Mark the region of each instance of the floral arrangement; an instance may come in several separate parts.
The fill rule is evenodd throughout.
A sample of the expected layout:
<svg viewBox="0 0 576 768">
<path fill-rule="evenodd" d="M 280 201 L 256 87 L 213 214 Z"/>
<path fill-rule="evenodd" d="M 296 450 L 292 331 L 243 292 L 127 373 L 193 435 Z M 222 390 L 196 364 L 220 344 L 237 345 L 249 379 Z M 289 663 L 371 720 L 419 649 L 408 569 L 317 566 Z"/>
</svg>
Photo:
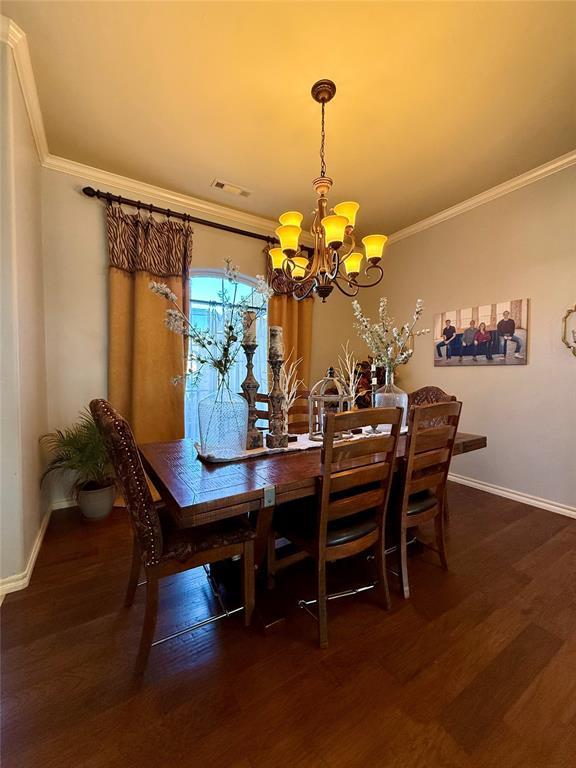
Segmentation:
<svg viewBox="0 0 576 768">
<path fill-rule="evenodd" d="M 185 373 L 172 379 L 175 384 L 185 380 L 192 386 L 197 385 L 201 377 L 204 366 L 209 365 L 218 372 L 220 383 L 227 387 L 227 379 L 241 349 L 241 341 L 244 329 L 244 316 L 248 309 L 252 311 L 253 322 L 265 312 L 270 290 L 263 276 L 257 275 L 257 287 L 244 299 L 238 299 L 238 267 L 232 265 L 230 259 L 225 259 L 225 280 L 232 287 L 228 288 L 224 284 L 218 295 L 223 307 L 224 317 L 224 332 L 215 334 L 204 328 L 198 328 L 192 324 L 178 302 L 177 297 L 166 284 L 153 281 L 149 284 L 150 291 L 165 298 L 172 306 L 165 311 L 165 323 L 168 329 L 182 336 L 190 342 L 190 351 L 187 359 L 189 364 Z"/>
<path fill-rule="evenodd" d="M 424 305 L 421 299 L 417 300 L 415 309 L 411 320 L 400 327 L 394 325 L 394 319 L 388 314 L 388 301 L 387 297 L 381 297 L 379 304 L 378 322 L 372 323 L 370 319 L 364 315 L 358 301 L 352 303 L 355 319 L 354 327 L 371 351 L 375 365 L 385 367 L 387 371 L 393 372 L 397 367 L 408 362 L 413 353 L 413 349 L 408 345 L 413 337 L 431 333 L 429 328 L 414 330 L 424 311 Z"/>
</svg>

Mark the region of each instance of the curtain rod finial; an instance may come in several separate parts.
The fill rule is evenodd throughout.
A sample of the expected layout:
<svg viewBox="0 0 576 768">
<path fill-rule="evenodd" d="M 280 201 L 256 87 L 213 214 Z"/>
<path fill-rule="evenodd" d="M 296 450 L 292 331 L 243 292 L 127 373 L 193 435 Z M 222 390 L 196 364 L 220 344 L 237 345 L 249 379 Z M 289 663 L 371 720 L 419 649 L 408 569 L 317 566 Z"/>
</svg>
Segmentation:
<svg viewBox="0 0 576 768">
<path fill-rule="evenodd" d="M 82 191 L 86 196 L 90 197 L 94 197 L 98 194 L 94 188 L 87 186 L 82 189 Z"/>
</svg>

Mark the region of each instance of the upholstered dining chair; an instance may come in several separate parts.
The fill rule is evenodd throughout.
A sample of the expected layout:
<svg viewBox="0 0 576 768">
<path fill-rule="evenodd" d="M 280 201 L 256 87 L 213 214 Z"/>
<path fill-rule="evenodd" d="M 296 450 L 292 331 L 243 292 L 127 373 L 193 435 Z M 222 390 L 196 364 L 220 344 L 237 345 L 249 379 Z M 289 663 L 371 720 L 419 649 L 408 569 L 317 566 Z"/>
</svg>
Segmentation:
<svg viewBox="0 0 576 768">
<path fill-rule="evenodd" d="M 396 503 L 395 516 L 400 524 L 399 546 L 401 587 L 405 599 L 410 596 L 407 562 L 407 530 L 434 520 L 435 532 L 435 549 L 443 567 L 447 569 L 447 562 L 444 529 L 445 515 L 446 485 L 462 404 L 451 400 L 447 402 L 412 407 L 410 411 L 402 488 Z"/>
<path fill-rule="evenodd" d="M 159 580 L 179 572 L 235 556 L 241 556 L 243 561 L 244 616 L 246 626 L 250 623 L 254 605 L 254 531 L 245 518 L 234 518 L 220 523 L 204 525 L 194 528 L 180 529 L 172 522 L 168 512 L 154 504 L 145 475 L 135 440 L 128 422 L 104 399 L 91 400 L 90 407 L 93 418 L 103 438 L 130 516 L 133 534 L 132 564 L 125 599 L 125 607 L 132 606 L 142 566 L 146 575 L 146 608 L 136 668 L 139 673 L 144 670 L 154 638 L 158 603 Z"/>
<path fill-rule="evenodd" d="M 402 417 L 402 408 L 380 409 L 375 408 L 327 415 L 321 458 L 321 473 L 317 480 L 316 497 L 308 503 L 298 500 L 277 506 L 274 516 L 274 529 L 278 535 L 295 544 L 299 549 L 317 561 L 317 593 L 319 644 L 324 649 L 328 646 L 327 616 L 326 564 L 352 556 L 369 549 L 375 549 L 378 573 L 376 586 L 381 604 L 388 609 L 390 601 L 385 564 L 385 532 L 386 514 Z M 350 429 L 388 425 L 390 434 L 381 433 L 356 439 L 340 439 Z M 275 571 L 273 547 L 268 550 L 273 559 L 267 565 Z"/>
</svg>

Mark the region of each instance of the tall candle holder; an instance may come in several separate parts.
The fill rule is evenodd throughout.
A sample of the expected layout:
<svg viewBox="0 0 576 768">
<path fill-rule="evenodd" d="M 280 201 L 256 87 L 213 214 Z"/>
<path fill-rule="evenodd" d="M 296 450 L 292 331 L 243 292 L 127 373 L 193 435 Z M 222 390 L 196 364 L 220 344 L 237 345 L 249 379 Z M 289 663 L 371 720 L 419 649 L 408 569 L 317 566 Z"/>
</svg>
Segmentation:
<svg viewBox="0 0 576 768">
<path fill-rule="evenodd" d="M 256 397 L 259 387 L 259 383 L 256 379 L 253 372 L 253 357 L 258 345 L 255 343 L 243 342 L 242 346 L 246 356 L 246 363 L 247 373 L 245 378 L 241 385 L 244 396 L 248 404 L 248 416 L 246 446 L 247 450 L 263 447 L 263 433 L 255 426 L 258 419 L 256 404 Z"/>
<path fill-rule="evenodd" d="M 270 431 L 266 435 L 266 446 L 269 448 L 284 448 L 288 446 L 288 434 L 284 433 L 284 429 L 283 406 L 284 396 L 280 387 L 280 372 L 283 362 L 282 358 L 270 356 L 268 362 L 272 370 L 273 382 L 269 395 L 270 411 L 269 419 L 270 427 Z"/>
</svg>

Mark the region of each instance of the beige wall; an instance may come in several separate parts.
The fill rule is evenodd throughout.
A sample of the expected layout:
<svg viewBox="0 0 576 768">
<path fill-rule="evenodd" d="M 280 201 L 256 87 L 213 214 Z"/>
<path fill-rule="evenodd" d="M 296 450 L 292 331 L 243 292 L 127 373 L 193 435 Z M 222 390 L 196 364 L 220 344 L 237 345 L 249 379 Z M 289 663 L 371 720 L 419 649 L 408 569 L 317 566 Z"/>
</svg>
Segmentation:
<svg viewBox="0 0 576 768">
<path fill-rule="evenodd" d="M 465 307 L 523 297 L 530 298 L 528 365 L 501 369 L 496 367 L 434 368 L 432 338 L 417 338 L 415 357 L 403 371 L 403 387 L 408 390 L 432 383 L 463 400 L 462 429 L 488 435 L 488 449 L 455 459 L 452 471 L 464 476 L 576 509 L 576 360 L 561 343 L 561 319 L 566 309 L 576 303 L 576 168 L 572 167 L 391 245 L 386 264 L 386 288 L 395 314 L 401 320 L 409 313 L 416 298 L 424 298 L 426 310 L 422 326 L 433 327 L 433 315 L 450 307 Z"/>
<path fill-rule="evenodd" d="M 94 183 L 88 178 L 83 179 L 45 168 L 43 172 L 43 224 L 47 350 L 48 418 L 51 429 L 70 423 L 91 398 L 106 395 L 107 321 L 106 268 L 107 260 L 103 204 L 81 194 L 82 187 Z M 325 304 L 315 300 L 312 348 L 312 378 L 314 383 L 337 358 L 340 345 L 349 338 L 357 350 L 362 346 L 351 329 L 352 315 L 350 300 L 335 291 Z M 192 266 L 196 268 L 221 268 L 226 256 L 239 266 L 242 273 L 253 276 L 264 273 L 263 242 L 195 224 Z M 110 191 L 130 197 L 135 196 L 125 189 L 110 187 Z"/>
<path fill-rule="evenodd" d="M 1 340 L 2 354 L 1 385 L 1 504 L 0 511 L 1 535 L 0 566 L 1 590 L 14 588 L 14 581 L 22 580 L 48 505 L 40 490 L 39 480 L 42 469 L 38 438 L 46 429 L 46 378 L 41 246 L 41 190 L 40 165 L 10 48 L 2 43 L 1 92 L 1 230 Z"/>
</svg>

